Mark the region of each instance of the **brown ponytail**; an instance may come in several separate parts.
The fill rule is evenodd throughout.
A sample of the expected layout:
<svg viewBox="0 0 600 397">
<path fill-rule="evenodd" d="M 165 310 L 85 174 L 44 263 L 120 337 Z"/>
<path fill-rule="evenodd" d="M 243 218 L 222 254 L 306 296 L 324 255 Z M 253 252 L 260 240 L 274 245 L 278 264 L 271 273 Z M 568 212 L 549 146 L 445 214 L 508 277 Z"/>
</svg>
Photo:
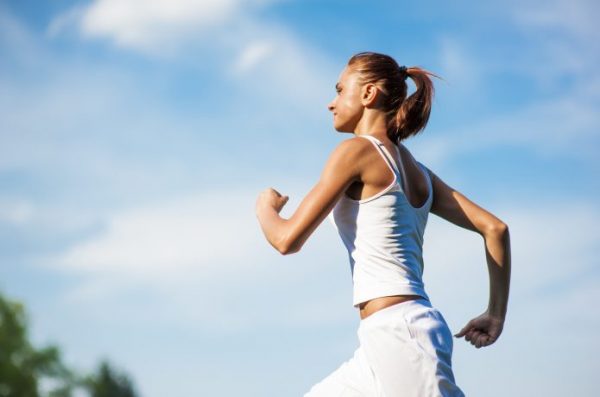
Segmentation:
<svg viewBox="0 0 600 397">
<path fill-rule="evenodd" d="M 394 59 L 387 55 L 371 52 L 361 52 L 351 57 L 348 64 L 361 75 L 363 83 L 378 83 L 385 96 L 384 108 L 388 117 L 388 136 L 392 142 L 396 143 L 416 134 L 425 128 L 429 119 L 434 93 L 434 87 L 430 76 L 440 77 L 419 67 L 400 67 Z M 412 78 L 416 86 L 416 91 L 407 98 L 407 77 Z"/>
</svg>

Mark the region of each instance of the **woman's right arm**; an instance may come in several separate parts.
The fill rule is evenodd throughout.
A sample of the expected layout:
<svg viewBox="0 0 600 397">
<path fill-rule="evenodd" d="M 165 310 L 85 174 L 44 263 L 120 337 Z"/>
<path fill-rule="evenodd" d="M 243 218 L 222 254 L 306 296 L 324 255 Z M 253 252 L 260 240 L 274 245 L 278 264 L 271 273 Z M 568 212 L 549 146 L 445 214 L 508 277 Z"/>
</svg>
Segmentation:
<svg viewBox="0 0 600 397">
<path fill-rule="evenodd" d="M 432 179 L 434 197 L 431 212 L 454 224 L 480 234 L 484 240 L 490 283 L 490 294 L 488 308 L 484 314 L 472 320 L 455 336 L 460 337 L 465 336 L 465 339 L 478 348 L 494 343 L 501 333 L 506 315 L 509 292 L 511 265 L 510 242 L 508 226 L 491 213 L 480 207 L 460 193 L 446 184 L 433 172 L 429 171 Z"/>
</svg>

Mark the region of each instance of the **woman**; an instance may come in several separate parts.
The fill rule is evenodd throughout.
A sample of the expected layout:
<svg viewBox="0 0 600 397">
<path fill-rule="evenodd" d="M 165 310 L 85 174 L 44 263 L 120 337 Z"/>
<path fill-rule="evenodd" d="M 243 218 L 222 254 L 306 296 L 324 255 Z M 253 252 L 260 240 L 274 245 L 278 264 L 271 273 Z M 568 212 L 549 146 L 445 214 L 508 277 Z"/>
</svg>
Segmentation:
<svg viewBox="0 0 600 397">
<path fill-rule="evenodd" d="M 260 194 L 256 204 L 256 214 L 268 242 L 282 254 L 296 253 L 325 217 L 330 216 L 349 252 L 353 279 L 353 303 L 359 310 L 361 320 L 358 332 L 360 345 L 354 356 L 322 381 L 312 387 L 305 397 L 366 396 L 464 396 L 456 384 L 451 366 L 453 342 L 449 328 L 441 313 L 431 305 L 422 281 L 423 264 L 422 253 L 423 235 L 429 211 L 457 225 L 479 233 L 484 239 L 490 279 L 490 298 L 487 311 L 473 319 L 457 334 L 477 348 L 494 344 L 502 330 L 507 309 L 510 275 L 510 249 L 507 225 L 447 185 L 436 175 L 413 157 L 402 141 L 424 129 L 429 117 L 434 90 L 430 77 L 435 75 L 417 67 L 401 67 L 388 55 L 367 52 L 353 55 L 336 83 L 337 96 L 327 107 L 333 114 L 335 130 L 356 135 L 340 143 L 330 155 L 320 179 L 288 220 L 278 215 L 289 198 L 270 188 Z M 407 77 L 414 81 L 417 90 L 407 98 Z"/>
</svg>

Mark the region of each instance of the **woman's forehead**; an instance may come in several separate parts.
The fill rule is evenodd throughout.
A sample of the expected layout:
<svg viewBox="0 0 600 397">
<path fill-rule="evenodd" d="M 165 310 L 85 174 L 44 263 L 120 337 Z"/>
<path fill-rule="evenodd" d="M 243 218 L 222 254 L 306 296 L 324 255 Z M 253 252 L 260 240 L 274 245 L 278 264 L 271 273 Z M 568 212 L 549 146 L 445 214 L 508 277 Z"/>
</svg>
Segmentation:
<svg viewBox="0 0 600 397">
<path fill-rule="evenodd" d="M 342 71 L 339 76 L 338 79 L 338 83 L 343 84 L 347 84 L 352 83 L 355 79 L 356 81 L 356 73 L 354 69 L 348 66 L 346 66 Z"/>
</svg>

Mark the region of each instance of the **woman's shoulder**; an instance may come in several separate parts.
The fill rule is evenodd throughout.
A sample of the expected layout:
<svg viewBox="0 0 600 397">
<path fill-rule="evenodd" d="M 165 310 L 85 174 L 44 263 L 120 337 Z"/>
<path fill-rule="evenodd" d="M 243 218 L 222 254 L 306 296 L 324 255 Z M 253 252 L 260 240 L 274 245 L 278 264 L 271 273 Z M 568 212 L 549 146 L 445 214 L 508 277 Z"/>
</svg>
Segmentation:
<svg viewBox="0 0 600 397">
<path fill-rule="evenodd" d="M 334 151 L 343 153 L 345 156 L 352 157 L 361 157 L 366 153 L 372 148 L 373 144 L 366 139 L 362 138 L 358 136 L 356 136 L 343 140 L 338 143 Z"/>
<path fill-rule="evenodd" d="M 371 146 L 372 144 L 369 140 L 364 137 L 358 136 L 354 136 L 343 140 L 338 144 L 341 145 L 345 145 L 359 147 L 367 146 Z"/>
</svg>

